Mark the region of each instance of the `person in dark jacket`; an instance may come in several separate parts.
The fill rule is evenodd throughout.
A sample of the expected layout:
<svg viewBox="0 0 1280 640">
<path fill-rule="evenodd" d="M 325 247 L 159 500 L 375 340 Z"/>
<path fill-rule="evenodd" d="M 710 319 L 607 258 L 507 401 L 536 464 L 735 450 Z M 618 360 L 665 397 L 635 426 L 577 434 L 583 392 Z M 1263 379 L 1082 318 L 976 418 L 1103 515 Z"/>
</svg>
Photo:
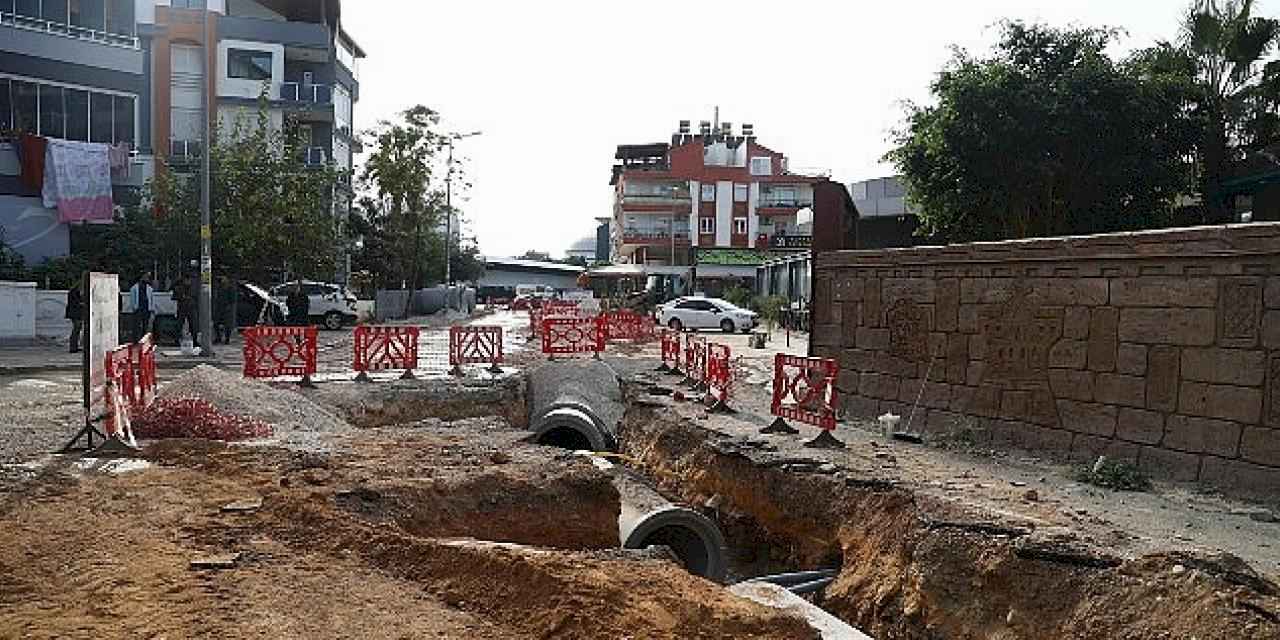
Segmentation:
<svg viewBox="0 0 1280 640">
<path fill-rule="evenodd" d="M 289 317 L 289 324 L 297 326 L 304 326 L 308 324 L 310 302 L 309 298 L 303 291 L 301 282 L 297 282 L 286 299 Z"/>
<path fill-rule="evenodd" d="M 65 318 L 72 322 L 72 330 L 69 340 L 69 353 L 80 353 L 82 345 L 83 319 L 84 310 L 81 287 L 81 283 L 77 281 L 68 292 L 67 296 Z"/>
<path fill-rule="evenodd" d="M 215 343 L 230 344 L 231 337 L 237 326 L 237 300 L 238 288 L 237 283 L 223 275 L 219 280 L 219 285 L 216 291 L 214 303 L 216 326 Z"/>
</svg>

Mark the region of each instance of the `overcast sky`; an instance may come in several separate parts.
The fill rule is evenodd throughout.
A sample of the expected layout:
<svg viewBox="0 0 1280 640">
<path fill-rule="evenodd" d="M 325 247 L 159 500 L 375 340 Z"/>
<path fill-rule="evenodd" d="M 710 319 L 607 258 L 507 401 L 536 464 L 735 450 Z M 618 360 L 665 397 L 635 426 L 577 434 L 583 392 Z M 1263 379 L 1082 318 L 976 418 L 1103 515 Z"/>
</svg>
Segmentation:
<svg viewBox="0 0 1280 640">
<path fill-rule="evenodd" d="M 611 215 L 611 190 L 607 184 L 616 144 L 668 141 L 680 119 L 710 120 L 717 104 L 723 121 L 754 123 L 761 144 L 789 155 L 791 166 L 827 168 L 844 183 L 893 173 L 880 159 L 889 147 L 889 132 L 900 124 L 903 100 L 926 101 L 928 84 L 950 55 L 953 43 L 978 53 L 990 47 L 1002 18 L 1122 28 L 1129 34 L 1119 44 L 1125 51 L 1175 36 L 1185 0 L 1014 0 L 816 1 L 694 0 L 501 2 L 429 0 L 348 0 L 344 5 L 343 24 L 369 55 L 360 65 L 361 99 L 356 108 L 356 124 L 363 129 L 417 102 L 439 110 L 453 131 L 483 130 L 483 135 L 458 144 L 469 160 L 474 185 L 462 207 L 485 255 L 506 256 L 539 249 L 560 256 L 571 243 L 595 232 L 594 218 Z M 1259 3 L 1264 13 L 1274 14 L 1273 1 Z"/>
</svg>

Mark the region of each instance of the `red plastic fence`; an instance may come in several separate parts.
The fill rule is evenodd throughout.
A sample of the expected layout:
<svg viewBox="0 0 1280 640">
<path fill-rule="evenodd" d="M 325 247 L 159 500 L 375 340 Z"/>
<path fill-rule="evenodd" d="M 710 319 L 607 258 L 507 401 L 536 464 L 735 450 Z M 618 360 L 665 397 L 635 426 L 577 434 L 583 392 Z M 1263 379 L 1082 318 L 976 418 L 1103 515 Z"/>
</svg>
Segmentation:
<svg viewBox="0 0 1280 640">
<path fill-rule="evenodd" d="M 832 403 L 835 382 L 839 370 L 836 360 L 776 354 L 775 361 L 771 413 L 781 418 L 794 420 L 819 427 L 827 431 L 834 431 L 836 424 L 835 413 Z"/>
<path fill-rule="evenodd" d="M 707 340 L 687 333 L 685 340 L 685 370 L 686 380 L 700 387 L 707 383 Z"/>
<path fill-rule="evenodd" d="M 604 319 L 607 333 L 606 340 L 616 340 L 623 339 L 638 342 L 649 340 L 654 337 L 655 325 L 652 319 L 628 310 L 602 313 L 600 317 Z"/>
<path fill-rule="evenodd" d="M 315 373 L 317 357 L 317 328 L 313 326 L 303 327 L 276 327 L 257 326 L 243 329 L 244 343 L 244 376 L 251 378 L 271 378 L 283 376 L 303 376 L 306 381 Z"/>
<path fill-rule="evenodd" d="M 151 334 L 147 334 L 139 342 L 132 346 L 131 353 L 131 358 L 135 373 L 135 380 L 137 388 L 136 402 L 138 406 L 145 408 L 151 404 L 155 399 L 158 386 L 158 379 L 156 365 L 156 346 Z"/>
<path fill-rule="evenodd" d="M 376 326 L 362 325 L 356 327 L 354 333 L 354 352 L 353 369 L 359 373 L 358 380 L 368 380 L 367 373 L 372 371 L 393 370 L 405 370 L 406 377 L 412 375 L 412 371 L 418 367 L 420 327 L 414 326 Z"/>
<path fill-rule="evenodd" d="M 672 331 L 664 331 L 661 335 L 661 347 L 662 363 L 669 371 L 679 371 L 681 360 L 681 333 Z"/>
<path fill-rule="evenodd" d="M 106 353 L 104 360 L 106 383 L 104 387 L 104 404 L 107 408 L 107 416 L 104 425 L 106 438 L 114 437 L 132 444 L 132 435 L 128 429 L 129 423 L 127 413 L 129 407 L 136 405 L 135 373 L 132 361 L 133 346 L 126 343 Z"/>
<path fill-rule="evenodd" d="M 540 309 L 530 309 L 529 313 L 530 323 L 530 328 L 532 335 L 537 336 L 541 334 L 541 324 L 543 317 L 543 311 Z"/>
<path fill-rule="evenodd" d="M 598 318 L 586 317 L 547 317 L 541 321 L 542 352 L 551 356 L 559 354 L 593 353 L 598 354 L 605 349 L 605 331 L 603 321 Z"/>
<path fill-rule="evenodd" d="M 490 370 L 499 370 L 504 358 L 503 347 L 503 334 L 501 326 L 451 326 L 450 331 L 449 360 L 455 374 L 462 374 L 461 366 L 467 364 L 490 364 Z"/>
<path fill-rule="evenodd" d="M 578 303 L 574 301 L 558 300 L 547 300 L 542 303 L 542 310 L 546 313 L 554 315 L 578 315 L 581 309 Z"/>
<path fill-rule="evenodd" d="M 708 393 L 716 406 L 727 410 L 732 392 L 733 376 L 731 368 L 731 352 L 728 346 L 709 342 L 706 346 L 706 380 L 708 387 Z"/>
</svg>

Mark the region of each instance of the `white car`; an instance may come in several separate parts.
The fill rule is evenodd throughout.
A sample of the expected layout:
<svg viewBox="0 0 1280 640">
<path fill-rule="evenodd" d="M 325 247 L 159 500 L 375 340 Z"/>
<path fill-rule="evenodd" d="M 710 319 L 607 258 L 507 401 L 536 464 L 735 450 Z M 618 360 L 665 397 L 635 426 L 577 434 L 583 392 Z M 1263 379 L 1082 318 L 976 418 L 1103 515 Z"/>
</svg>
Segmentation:
<svg viewBox="0 0 1280 640">
<path fill-rule="evenodd" d="M 311 320 L 330 330 L 341 330 L 345 324 L 354 323 L 358 320 L 357 297 L 340 285 L 308 281 L 301 281 L 303 292 L 307 294 L 309 299 L 308 313 Z M 279 285 L 271 289 L 272 297 L 283 304 L 287 303 L 287 299 L 297 281 Z"/>
<path fill-rule="evenodd" d="M 749 310 L 738 307 L 724 300 L 716 298 L 688 297 L 674 300 L 658 308 L 656 315 L 658 323 L 676 330 L 719 329 L 727 333 L 732 333 L 737 331 L 748 332 L 758 326 L 758 314 Z"/>
</svg>

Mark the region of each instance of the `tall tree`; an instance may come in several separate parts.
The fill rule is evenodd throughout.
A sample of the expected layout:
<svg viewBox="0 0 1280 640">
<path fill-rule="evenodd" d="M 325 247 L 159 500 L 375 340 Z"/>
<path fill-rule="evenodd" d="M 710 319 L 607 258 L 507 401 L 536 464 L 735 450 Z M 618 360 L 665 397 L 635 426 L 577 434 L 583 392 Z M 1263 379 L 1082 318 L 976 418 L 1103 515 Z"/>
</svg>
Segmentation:
<svg viewBox="0 0 1280 640">
<path fill-rule="evenodd" d="M 366 239 L 366 247 L 373 243 L 372 251 L 388 261 L 375 272 L 398 274 L 415 289 L 423 284 L 431 241 L 443 213 L 443 194 L 433 181 L 437 156 L 448 138 L 439 131 L 440 115 L 427 107 L 418 105 L 401 112 L 399 122 L 383 121 L 367 137 L 372 150 L 365 162 L 361 176 L 362 187 L 377 196 L 363 197 L 360 208 L 366 220 L 361 226 L 371 234 Z"/>
<path fill-rule="evenodd" d="M 1059 29 L 1015 22 L 1003 24 L 1001 37 L 989 58 L 976 58 L 959 49 L 931 86 L 935 105 L 908 105 L 906 125 L 896 136 L 896 147 L 887 156 L 902 174 L 911 200 L 920 207 L 921 232 L 951 240 L 997 239 L 1107 231 L 1162 224 L 1168 217 L 1175 198 L 1186 190 L 1191 176 L 1190 154 L 1193 127 L 1180 115 L 1186 103 L 1178 85 L 1150 75 L 1135 61 L 1114 62 L 1105 51 L 1116 35 L 1111 30 L 1082 28 Z"/>
<path fill-rule="evenodd" d="M 1280 140 L 1280 61 L 1267 60 L 1280 40 L 1280 20 L 1255 16 L 1254 0 L 1197 0 L 1188 8 L 1178 43 L 1161 43 L 1143 54 L 1166 71 L 1185 75 L 1194 88 L 1194 108 L 1190 115 L 1201 129 L 1196 150 L 1199 163 L 1199 184 L 1210 222 L 1230 221 L 1231 207 L 1222 189 L 1222 182 L 1229 177 L 1232 164 L 1241 160 L 1247 153 L 1262 149 Z"/>
</svg>

